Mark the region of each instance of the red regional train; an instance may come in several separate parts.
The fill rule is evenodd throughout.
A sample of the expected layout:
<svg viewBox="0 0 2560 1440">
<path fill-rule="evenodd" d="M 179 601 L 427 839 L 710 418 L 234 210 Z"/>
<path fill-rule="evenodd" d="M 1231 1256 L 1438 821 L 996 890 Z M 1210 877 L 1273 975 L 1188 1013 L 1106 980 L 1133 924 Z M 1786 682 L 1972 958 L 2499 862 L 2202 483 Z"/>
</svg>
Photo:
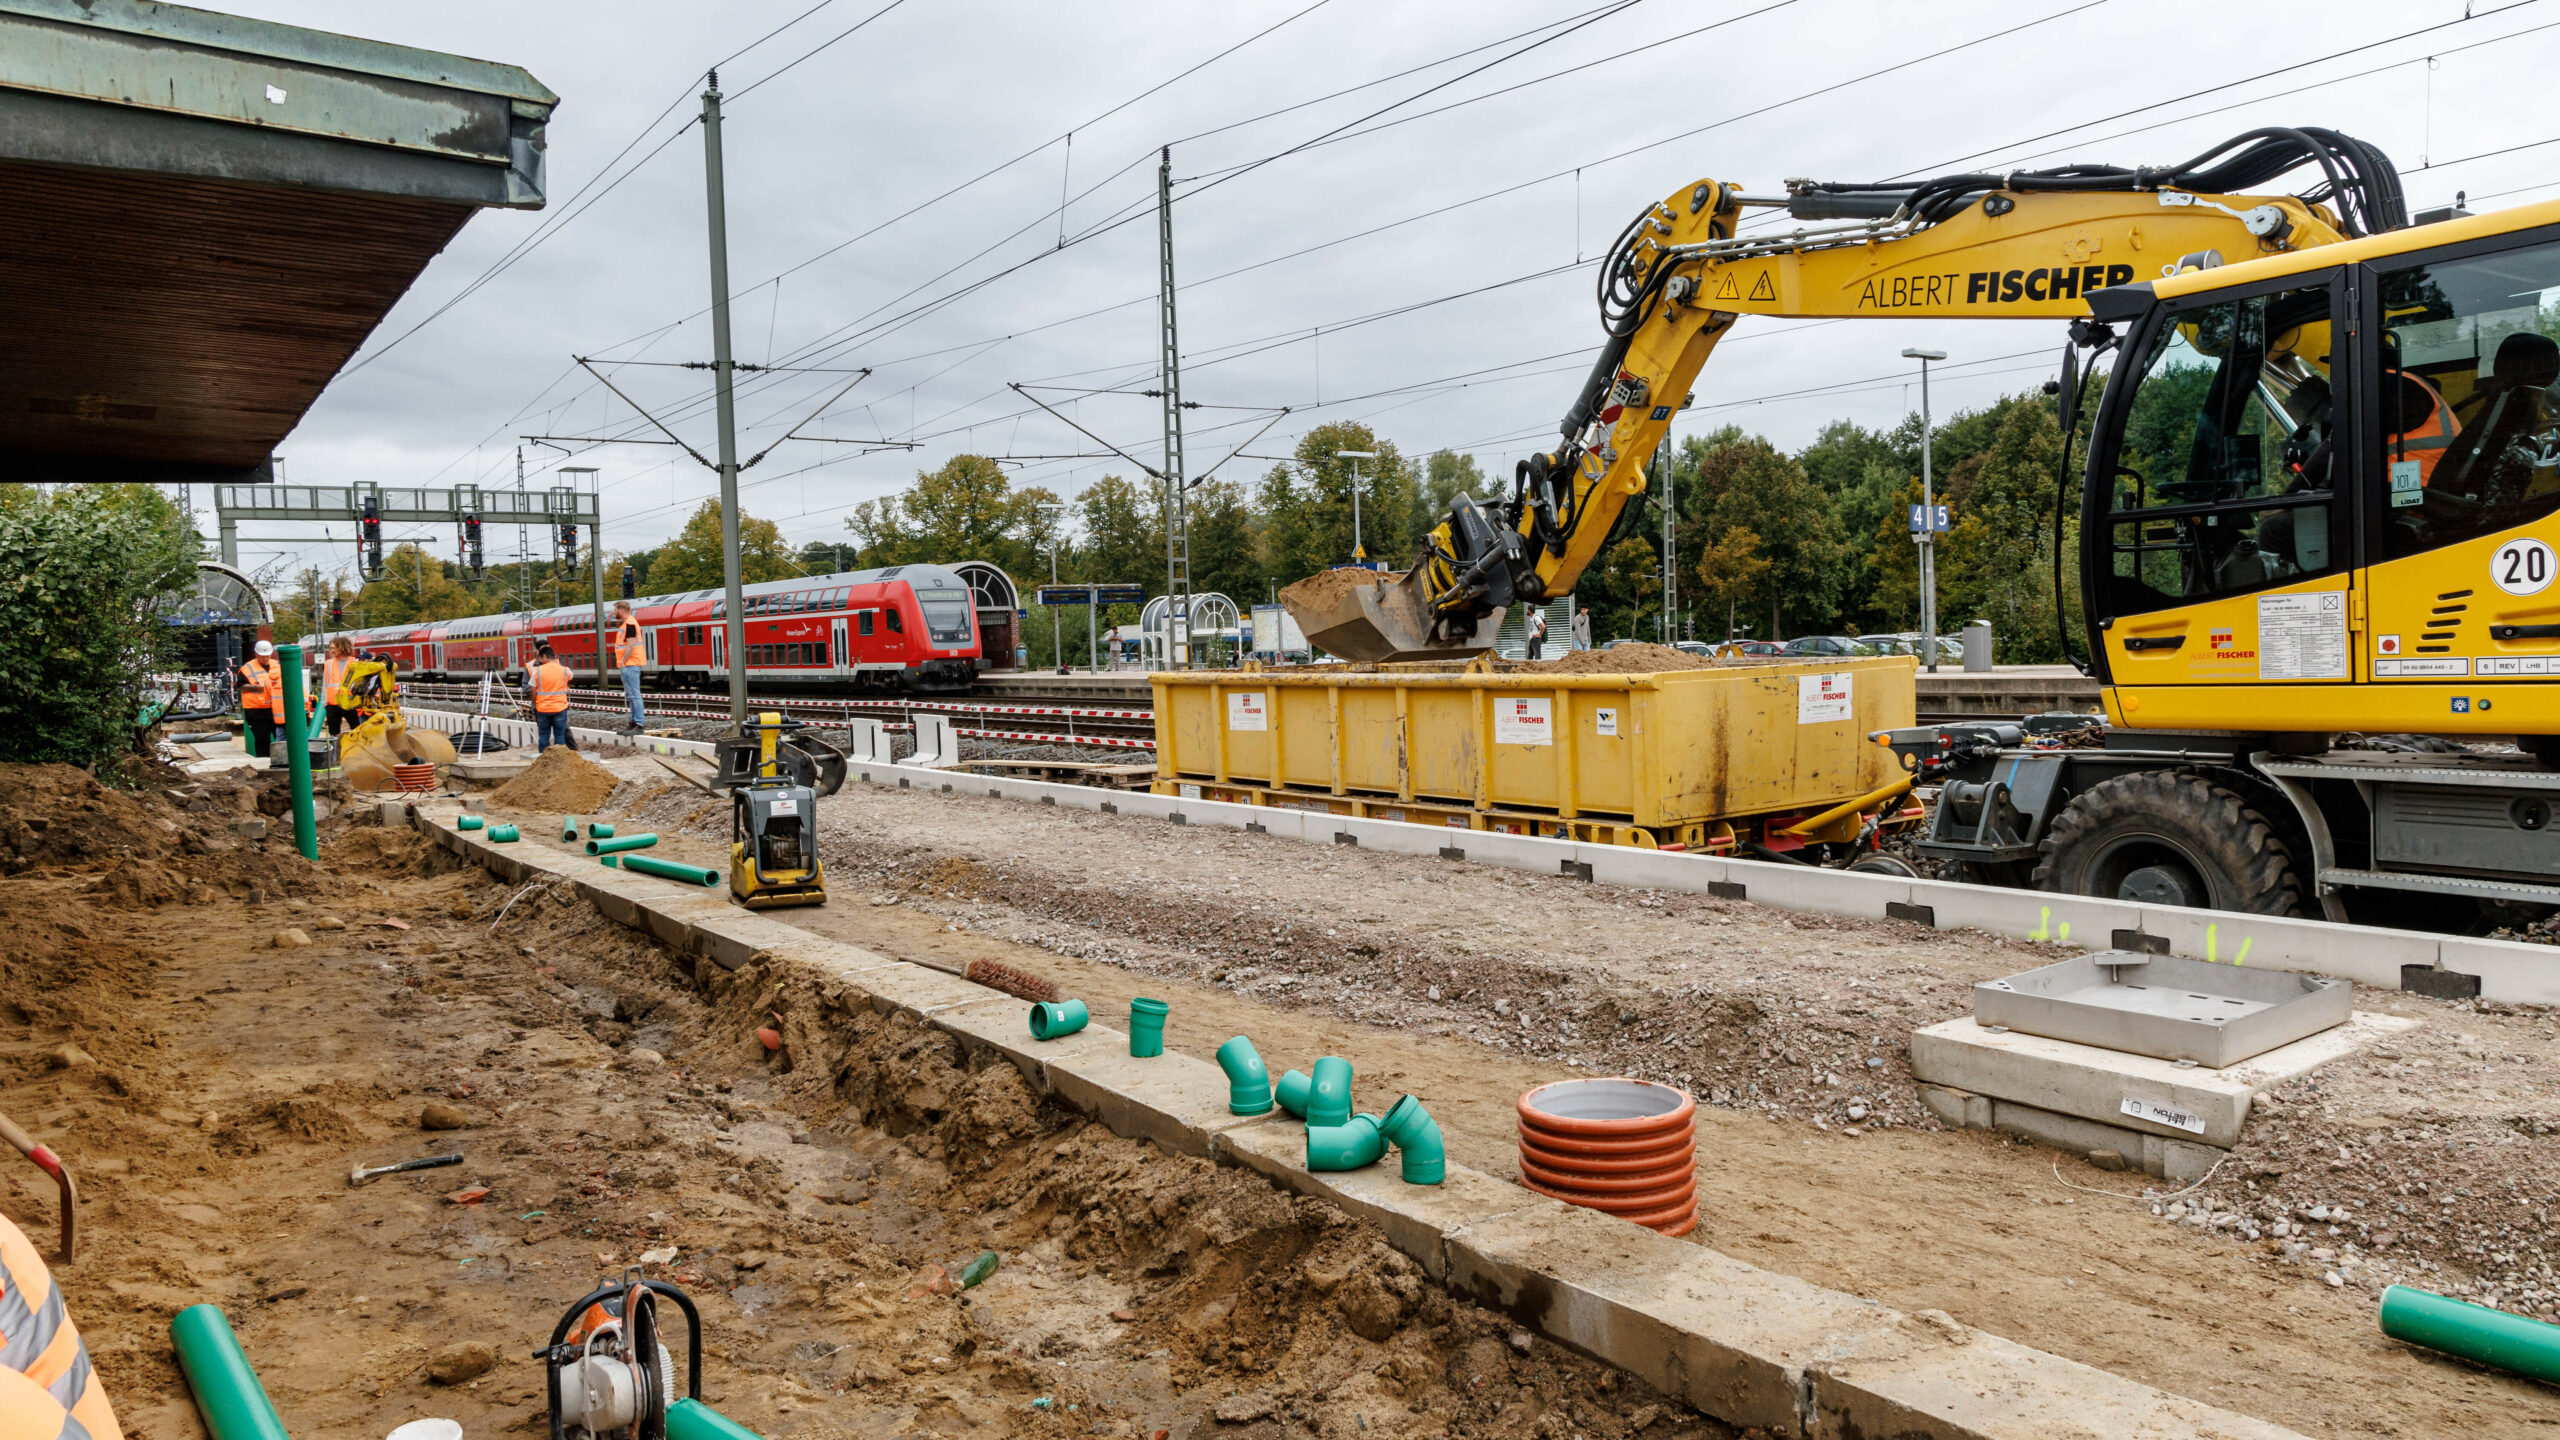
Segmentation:
<svg viewBox="0 0 2560 1440">
<path fill-rule="evenodd" d="M 982 628 L 970 583 L 941 565 L 916 564 L 864 571 L 811 576 L 743 586 L 745 667 L 751 678 L 772 688 L 867 689 L 897 692 L 967 691 L 981 669 L 1011 668 L 1012 654 L 983 655 L 982 636 L 1003 643 L 1008 626 Z M 465 681 L 488 672 L 520 676 L 538 642 L 547 641 L 572 672 L 592 674 L 596 667 L 595 613 L 592 603 L 554 609 L 338 632 L 303 640 L 306 655 L 341 632 L 359 649 L 392 660 L 405 677 Z M 646 682 L 659 686 L 725 687 L 728 680 L 725 597 L 719 588 L 638 598 L 630 602 L 643 636 Z"/>
</svg>

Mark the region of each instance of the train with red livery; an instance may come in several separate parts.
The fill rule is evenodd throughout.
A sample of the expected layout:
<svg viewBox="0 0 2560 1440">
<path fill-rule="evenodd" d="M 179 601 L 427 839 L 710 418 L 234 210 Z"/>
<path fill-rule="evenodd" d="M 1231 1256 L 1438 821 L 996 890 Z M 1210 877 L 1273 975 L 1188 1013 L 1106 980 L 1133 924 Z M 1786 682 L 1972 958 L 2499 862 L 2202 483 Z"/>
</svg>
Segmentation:
<svg viewBox="0 0 2560 1440">
<path fill-rule="evenodd" d="M 974 562 L 956 567 L 916 564 L 759 583 L 743 587 L 744 670 L 760 690 L 966 692 L 982 670 L 1014 668 L 1018 612 L 1012 583 L 995 567 Z M 520 678 L 538 643 L 548 642 L 572 673 L 594 674 L 598 652 L 594 605 L 588 603 L 554 609 L 379 627 L 305 637 L 306 655 L 342 633 L 362 650 L 393 661 L 403 676 L 432 680 L 469 680 L 488 673 Z M 656 687 L 726 688 L 730 675 L 724 591 L 707 589 L 680 594 L 637 597 L 630 602 L 641 631 L 645 682 Z"/>
</svg>

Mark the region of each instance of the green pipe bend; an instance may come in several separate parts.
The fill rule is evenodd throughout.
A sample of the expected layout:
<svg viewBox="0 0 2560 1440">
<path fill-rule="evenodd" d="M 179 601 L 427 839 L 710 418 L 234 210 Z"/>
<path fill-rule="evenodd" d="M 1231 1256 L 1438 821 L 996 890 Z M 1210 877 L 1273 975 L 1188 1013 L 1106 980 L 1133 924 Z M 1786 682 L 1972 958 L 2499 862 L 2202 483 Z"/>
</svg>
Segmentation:
<svg viewBox="0 0 2560 1440">
<path fill-rule="evenodd" d="M 1325 1172 L 1357 1170 L 1375 1163 L 1384 1155 L 1385 1143 L 1376 1115 L 1358 1114 L 1339 1126 L 1308 1124 L 1306 1128 L 1307 1164 L 1310 1171 Z"/>
<path fill-rule="evenodd" d="M 1292 1116 L 1302 1118 L 1306 1115 L 1311 1080 L 1307 1073 L 1293 1069 L 1284 1073 L 1276 1083 L 1275 1098 L 1279 1107 Z"/>
<path fill-rule="evenodd" d="M 1248 1036 L 1238 1035 L 1221 1045 L 1216 1053 L 1217 1061 L 1230 1083 L 1230 1111 L 1238 1115 L 1257 1115 L 1267 1113 L 1273 1108 L 1272 1086 L 1267 1068 Z"/>
<path fill-rule="evenodd" d="M 1339 1126 L 1347 1124 L 1352 1114 L 1352 1066 L 1348 1060 L 1338 1056 L 1325 1056 L 1314 1063 L 1304 1117 L 1310 1126 Z"/>
<path fill-rule="evenodd" d="M 1417 1185 L 1439 1185 L 1446 1177 L 1446 1160 L 1442 1131 L 1413 1094 L 1406 1094 L 1393 1105 L 1379 1125 L 1386 1138 L 1399 1150 L 1402 1180 Z"/>
</svg>

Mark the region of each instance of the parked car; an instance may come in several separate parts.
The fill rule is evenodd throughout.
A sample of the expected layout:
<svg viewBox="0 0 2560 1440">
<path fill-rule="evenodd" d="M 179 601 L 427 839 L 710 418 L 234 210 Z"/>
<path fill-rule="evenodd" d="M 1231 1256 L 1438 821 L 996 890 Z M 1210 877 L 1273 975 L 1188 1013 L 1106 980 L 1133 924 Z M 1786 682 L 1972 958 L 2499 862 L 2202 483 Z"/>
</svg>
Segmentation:
<svg viewBox="0 0 2560 1440">
<path fill-rule="evenodd" d="M 1815 658 L 1870 656 L 1880 652 L 1857 637 L 1839 636 L 1800 636 L 1785 643 L 1775 652 L 1786 657 Z"/>
<path fill-rule="evenodd" d="M 1876 648 L 1880 654 L 1922 655 L 1922 636 L 1917 632 L 1902 632 L 1893 634 L 1860 637 L 1861 641 Z M 1937 637 L 1938 662 L 1942 665 L 1962 663 L 1963 658 L 1962 642 L 1956 637 L 1942 634 Z"/>
<path fill-rule="evenodd" d="M 1678 648 L 1698 655 L 1728 658 L 1775 656 L 1781 653 L 1782 647 L 1774 642 L 1750 639 L 1732 639 L 1718 644 L 1696 641 L 1678 642 Z"/>
</svg>

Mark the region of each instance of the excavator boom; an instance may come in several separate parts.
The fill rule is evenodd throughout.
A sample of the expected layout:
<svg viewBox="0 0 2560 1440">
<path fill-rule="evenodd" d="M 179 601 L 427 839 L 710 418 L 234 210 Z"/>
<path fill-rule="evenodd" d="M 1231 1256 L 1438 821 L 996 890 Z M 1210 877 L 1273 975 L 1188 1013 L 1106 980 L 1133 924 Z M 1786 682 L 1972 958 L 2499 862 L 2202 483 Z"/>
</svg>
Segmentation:
<svg viewBox="0 0 2560 1440">
<path fill-rule="evenodd" d="M 2193 269 L 2324 245 L 2393 224 L 2400 198 L 2388 162 L 2362 143 L 2322 130 L 2269 130 L 2244 135 L 2184 165 L 2149 171 L 2083 166 L 2002 176 L 1968 175 L 1900 185 L 1842 186 L 1793 181 L 1784 196 L 1751 196 L 1720 180 L 1702 180 L 1650 207 L 1624 230 L 1600 271 L 1600 308 L 1607 339 L 1550 452 L 1521 463 L 1508 498 L 1459 497 L 1401 579 L 1295 586 L 1282 597 L 1314 644 L 1354 660 L 1426 659 L 1486 650 L 1505 607 L 1570 593 L 1632 499 L 1646 490 L 1646 467 L 1716 344 L 1742 318 L 2084 318 L 2092 293 Z M 2328 178 L 2310 197 L 2229 193 L 2311 163 Z M 1787 225 L 1747 229 L 1742 220 L 1751 211 L 1780 212 Z"/>
</svg>

